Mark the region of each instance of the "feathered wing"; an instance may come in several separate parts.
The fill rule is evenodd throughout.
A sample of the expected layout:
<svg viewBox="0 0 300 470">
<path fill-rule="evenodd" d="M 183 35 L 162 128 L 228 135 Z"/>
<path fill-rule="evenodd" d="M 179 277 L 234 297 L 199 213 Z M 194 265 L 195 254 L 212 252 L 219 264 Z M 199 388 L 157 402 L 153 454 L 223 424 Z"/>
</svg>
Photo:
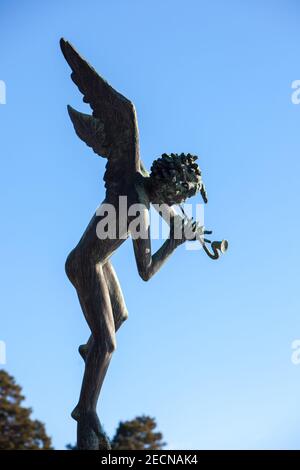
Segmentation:
<svg viewBox="0 0 300 470">
<path fill-rule="evenodd" d="M 83 95 L 83 101 L 91 106 L 93 112 L 91 116 L 77 111 L 68 105 L 68 111 L 77 135 L 97 154 L 108 159 L 104 179 L 107 190 L 119 194 L 126 192 L 126 187 L 131 181 L 136 171 L 140 171 L 138 132 L 136 115 L 134 105 L 126 98 L 111 87 L 77 52 L 69 42 L 61 39 L 60 43 L 62 52 L 72 71 L 71 78 Z"/>
</svg>

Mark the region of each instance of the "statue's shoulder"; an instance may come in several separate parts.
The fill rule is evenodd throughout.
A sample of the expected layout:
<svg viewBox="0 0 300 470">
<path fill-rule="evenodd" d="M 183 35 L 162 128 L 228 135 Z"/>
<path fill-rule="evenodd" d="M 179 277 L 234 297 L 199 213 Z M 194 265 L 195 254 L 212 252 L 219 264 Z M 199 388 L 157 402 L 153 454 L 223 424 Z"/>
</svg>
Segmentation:
<svg viewBox="0 0 300 470">
<path fill-rule="evenodd" d="M 134 185 L 137 197 L 137 202 L 141 204 L 144 204 L 149 210 L 150 206 L 150 202 L 147 191 L 146 192 L 145 182 L 145 178 L 141 173 L 137 172 L 135 176 Z"/>
</svg>

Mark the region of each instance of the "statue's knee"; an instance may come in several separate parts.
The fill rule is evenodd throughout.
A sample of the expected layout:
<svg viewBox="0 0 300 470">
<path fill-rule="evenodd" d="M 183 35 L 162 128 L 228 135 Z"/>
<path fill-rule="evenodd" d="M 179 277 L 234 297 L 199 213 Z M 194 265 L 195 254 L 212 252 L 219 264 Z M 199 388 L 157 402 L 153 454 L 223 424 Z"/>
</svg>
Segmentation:
<svg viewBox="0 0 300 470">
<path fill-rule="evenodd" d="M 93 270 L 93 266 L 90 262 L 88 257 L 85 252 L 81 247 L 75 247 L 69 254 L 66 260 L 65 266 L 65 270 L 67 275 L 69 279 L 76 289 L 84 289 L 86 285 L 89 285 L 89 277 Z"/>
<path fill-rule="evenodd" d="M 94 345 L 95 349 L 94 350 L 96 354 L 100 357 L 103 357 L 111 355 L 116 349 L 117 346 L 116 341 L 116 337 L 109 336 L 104 339 L 101 334 L 101 336 L 97 337 L 95 337 L 95 341 Z"/>
</svg>

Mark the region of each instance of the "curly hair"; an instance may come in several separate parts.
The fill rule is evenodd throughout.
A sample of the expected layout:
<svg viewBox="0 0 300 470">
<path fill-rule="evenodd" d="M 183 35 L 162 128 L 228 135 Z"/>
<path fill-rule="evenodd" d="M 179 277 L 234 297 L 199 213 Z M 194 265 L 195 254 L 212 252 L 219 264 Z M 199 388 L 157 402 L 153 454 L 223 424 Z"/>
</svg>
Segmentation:
<svg viewBox="0 0 300 470">
<path fill-rule="evenodd" d="M 154 188 L 155 188 L 155 202 L 161 203 L 163 201 L 168 204 L 171 205 L 179 203 L 186 199 L 195 195 L 200 192 L 205 203 L 207 203 L 207 194 L 202 180 L 200 168 L 195 162 L 199 157 L 189 154 L 164 154 L 152 163 L 150 177 Z"/>
</svg>

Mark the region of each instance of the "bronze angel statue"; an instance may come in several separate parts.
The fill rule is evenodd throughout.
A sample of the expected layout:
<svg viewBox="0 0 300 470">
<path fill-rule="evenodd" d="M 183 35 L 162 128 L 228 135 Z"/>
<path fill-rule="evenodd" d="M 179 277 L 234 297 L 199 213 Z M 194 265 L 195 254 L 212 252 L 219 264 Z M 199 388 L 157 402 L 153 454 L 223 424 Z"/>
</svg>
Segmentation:
<svg viewBox="0 0 300 470">
<path fill-rule="evenodd" d="M 66 273 L 77 292 L 80 304 L 91 333 L 87 343 L 79 347 L 79 352 L 85 362 L 85 371 L 79 400 L 71 415 L 77 422 L 77 447 L 83 449 L 109 448 L 109 443 L 102 429 L 96 410 L 99 394 L 113 353 L 116 347 L 116 333 L 128 315 L 126 306 L 118 280 L 110 260 L 111 256 L 128 237 L 132 238 L 136 263 L 139 274 L 144 281 L 148 281 L 159 269 L 176 248 L 187 240 L 199 240 L 208 255 L 214 259 L 227 249 L 227 241 L 212 243 L 212 253 L 207 249 L 204 234 L 208 233 L 193 220 L 186 217 L 182 208 L 182 218 L 174 209 L 173 205 L 179 205 L 199 192 L 206 204 L 207 196 L 201 176 L 201 172 L 196 162 L 197 157 L 189 154 L 164 154 L 153 162 L 149 175 L 140 158 L 138 128 L 135 108 L 132 102 L 113 89 L 78 53 L 69 42 L 61 39 L 60 43 L 62 52 L 72 71 L 71 78 L 83 95 L 83 101 L 89 104 L 92 110 L 92 115 L 81 113 L 68 106 L 68 111 L 77 135 L 98 155 L 107 159 L 106 170 L 104 176 L 106 195 L 100 209 L 108 204 L 114 207 L 116 214 L 117 235 L 113 237 L 99 237 L 97 233 L 97 225 L 104 215 L 97 211 L 93 216 L 79 242 L 67 257 L 66 266 Z M 149 221 L 149 209 L 151 204 L 162 206 L 159 213 L 170 225 L 169 236 L 156 253 L 152 254 Z M 138 204 L 142 207 L 139 216 L 139 222 L 146 237 L 132 236 L 130 225 L 134 217 L 127 213 L 120 218 L 120 196 L 126 197 L 128 206 Z M 178 237 L 178 226 L 182 229 Z"/>
</svg>

